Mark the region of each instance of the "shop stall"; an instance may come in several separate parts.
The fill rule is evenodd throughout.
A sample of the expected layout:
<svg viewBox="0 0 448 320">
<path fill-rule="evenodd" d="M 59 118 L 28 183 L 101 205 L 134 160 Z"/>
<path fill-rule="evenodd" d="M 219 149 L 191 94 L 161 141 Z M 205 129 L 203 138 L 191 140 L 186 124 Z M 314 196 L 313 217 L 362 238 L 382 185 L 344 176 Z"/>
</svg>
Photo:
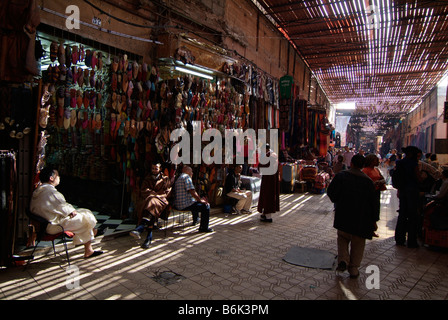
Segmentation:
<svg viewBox="0 0 448 320">
<path fill-rule="evenodd" d="M 151 162 L 161 162 L 164 173 L 174 179 L 179 170 L 170 160 L 170 150 L 173 144 L 169 137 L 173 130 L 182 127 L 191 132 L 193 122 L 200 122 L 201 131 L 211 128 L 219 130 L 223 135 L 225 130 L 266 129 L 277 128 L 279 124 L 278 93 L 278 81 L 247 62 L 226 63 L 216 70 L 193 64 L 191 51 L 184 47 L 178 48 L 172 57 L 158 59 L 157 63 L 149 64 L 142 62 L 142 58 L 80 37 L 69 39 L 57 38 L 48 33 L 40 32 L 39 37 L 45 51 L 42 67 L 42 82 L 39 105 L 36 174 L 45 165 L 53 165 L 58 168 L 62 178 L 59 189 L 71 203 L 122 219 L 135 219 L 137 215 L 135 210 L 140 182 L 149 171 Z M 207 198 L 212 206 L 220 202 L 219 195 L 225 179 L 227 163 L 206 165 L 205 163 L 192 165 L 194 172 L 193 181 L 200 195 Z"/>
</svg>

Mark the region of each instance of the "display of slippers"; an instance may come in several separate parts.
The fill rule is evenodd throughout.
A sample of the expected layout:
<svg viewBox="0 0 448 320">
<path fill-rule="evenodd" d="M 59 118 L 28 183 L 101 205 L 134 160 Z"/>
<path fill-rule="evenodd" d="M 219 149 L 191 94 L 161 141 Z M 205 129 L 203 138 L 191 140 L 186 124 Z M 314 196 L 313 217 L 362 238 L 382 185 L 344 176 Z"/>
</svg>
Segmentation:
<svg viewBox="0 0 448 320">
<path fill-rule="evenodd" d="M 73 109 L 72 111 L 71 109 L 70 121 L 70 125 L 72 128 L 75 127 L 77 118 L 77 114 L 75 109 Z"/>
<path fill-rule="evenodd" d="M 112 73 L 111 88 L 114 93 L 117 91 L 118 87 L 118 75 L 116 73 Z"/>
<path fill-rule="evenodd" d="M 90 81 L 90 77 L 89 76 L 90 72 L 89 69 L 84 69 L 83 74 L 84 85 L 87 86 L 89 86 Z"/>
<path fill-rule="evenodd" d="M 65 108 L 64 111 L 64 116 L 63 125 L 64 129 L 68 129 L 70 127 L 71 121 L 71 112 L 69 108 Z"/>
<path fill-rule="evenodd" d="M 77 116 L 76 128 L 80 129 L 82 126 L 83 116 L 83 112 L 80 110 L 79 109 Z"/>
<path fill-rule="evenodd" d="M 102 70 L 103 66 L 103 57 L 102 52 L 97 52 L 97 70 Z"/>
<path fill-rule="evenodd" d="M 55 41 L 53 41 L 50 45 L 50 58 L 51 62 L 55 62 L 57 58 L 58 52 L 58 43 Z"/>
<path fill-rule="evenodd" d="M 122 89 L 123 93 L 126 93 L 127 92 L 129 83 L 128 78 L 125 74 L 122 78 Z"/>
<path fill-rule="evenodd" d="M 66 67 L 70 69 L 70 68 L 72 64 L 72 48 L 70 46 L 66 46 L 65 49 L 65 53 Z"/>
<path fill-rule="evenodd" d="M 84 83 L 84 73 L 82 68 L 78 68 L 77 71 L 77 82 L 80 88 Z"/>
<path fill-rule="evenodd" d="M 112 61 L 111 65 L 111 69 L 113 73 L 116 73 L 118 70 L 119 65 L 119 61 L 118 57 L 115 56 Z"/>
<path fill-rule="evenodd" d="M 93 51 L 92 52 L 91 63 L 92 71 L 95 70 L 96 64 L 97 66 L 97 52 Z"/>
<path fill-rule="evenodd" d="M 66 59 L 65 52 L 65 48 L 62 42 L 61 42 L 58 47 L 57 56 L 58 54 L 58 61 L 60 65 L 65 65 L 65 57 Z"/>
<path fill-rule="evenodd" d="M 78 46 L 74 46 L 72 49 L 71 57 L 71 61 L 74 65 L 78 63 L 79 57 Z"/>
<path fill-rule="evenodd" d="M 85 64 L 87 67 L 91 67 L 92 59 L 92 51 L 90 49 L 86 49 L 85 52 Z"/>
<path fill-rule="evenodd" d="M 89 82 L 91 88 L 95 88 L 95 72 L 93 69 L 90 71 Z"/>
<path fill-rule="evenodd" d="M 101 114 L 99 113 L 98 112 L 95 116 L 96 123 L 95 128 L 96 130 L 100 131 L 102 127 L 102 123 Z"/>
</svg>

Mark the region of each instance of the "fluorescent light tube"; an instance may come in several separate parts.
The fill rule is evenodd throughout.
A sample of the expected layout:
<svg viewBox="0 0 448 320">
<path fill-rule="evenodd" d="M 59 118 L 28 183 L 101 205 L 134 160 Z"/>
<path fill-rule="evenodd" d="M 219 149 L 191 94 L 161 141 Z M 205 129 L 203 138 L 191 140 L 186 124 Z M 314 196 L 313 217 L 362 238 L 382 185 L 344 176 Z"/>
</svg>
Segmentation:
<svg viewBox="0 0 448 320">
<path fill-rule="evenodd" d="M 204 78 L 212 80 L 213 78 L 213 77 L 202 73 L 191 70 L 181 67 L 176 66 L 175 69 L 176 70 L 181 72 L 198 76 Z"/>
<path fill-rule="evenodd" d="M 211 70 L 192 64 L 187 64 L 182 62 L 178 60 L 175 60 L 175 64 L 181 67 L 185 67 L 189 69 L 193 69 L 199 71 L 199 72 L 208 74 L 213 75 L 215 71 Z"/>
</svg>

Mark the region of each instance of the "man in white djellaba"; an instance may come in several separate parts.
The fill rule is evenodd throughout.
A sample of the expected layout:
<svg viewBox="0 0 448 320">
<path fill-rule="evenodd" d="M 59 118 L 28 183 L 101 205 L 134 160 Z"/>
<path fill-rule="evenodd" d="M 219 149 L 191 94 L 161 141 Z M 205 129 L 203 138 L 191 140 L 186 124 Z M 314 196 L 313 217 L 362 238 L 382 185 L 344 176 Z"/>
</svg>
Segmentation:
<svg viewBox="0 0 448 320">
<path fill-rule="evenodd" d="M 95 228 L 97 221 L 95 217 L 90 210 L 80 208 L 76 209 L 66 201 L 65 197 L 56 188 L 60 182 L 60 177 L 58 171 L 50 167 L 46 167 L 41 170 L 39 174 L 39 179 L 41 183 L 33 193 L 30 205 L 30 211 L 35 214 L 44 218 L 49 221 L 46 232 L 50 234 L 58 234 L 61 230 L 58 225 L 61 225 L 65 230 L 74 233 L 73 241 L 74 245 L 84 245 L 84 258 L 89 258 L 97 256 L 103 253 L 103 251 L 95 251 L 92 247 L 92 242 L 97 232 Z"/>
</svg>

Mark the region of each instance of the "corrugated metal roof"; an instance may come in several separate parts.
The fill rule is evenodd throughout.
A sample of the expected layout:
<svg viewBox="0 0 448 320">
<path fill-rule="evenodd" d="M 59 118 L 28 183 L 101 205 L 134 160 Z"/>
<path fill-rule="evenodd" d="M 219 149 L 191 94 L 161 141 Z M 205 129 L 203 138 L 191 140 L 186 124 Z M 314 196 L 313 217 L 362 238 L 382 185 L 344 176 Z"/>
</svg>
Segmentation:
<svg viewBox="0 0 448 320">
<path fill-rule="evenodd" d="M 302 1 L 280 0 L 254 0 L 264 13 L 291 42 L 311 69 L 330 101 L 335 104 L 355 100 L 358 113 L 377 114 L 404 114 L 416 105 L 442 78 L 448 67 L 448 1 L 429 1 L 353 0 L 349 1 L 329 0 L 308 0 Z"/>
</svg>

